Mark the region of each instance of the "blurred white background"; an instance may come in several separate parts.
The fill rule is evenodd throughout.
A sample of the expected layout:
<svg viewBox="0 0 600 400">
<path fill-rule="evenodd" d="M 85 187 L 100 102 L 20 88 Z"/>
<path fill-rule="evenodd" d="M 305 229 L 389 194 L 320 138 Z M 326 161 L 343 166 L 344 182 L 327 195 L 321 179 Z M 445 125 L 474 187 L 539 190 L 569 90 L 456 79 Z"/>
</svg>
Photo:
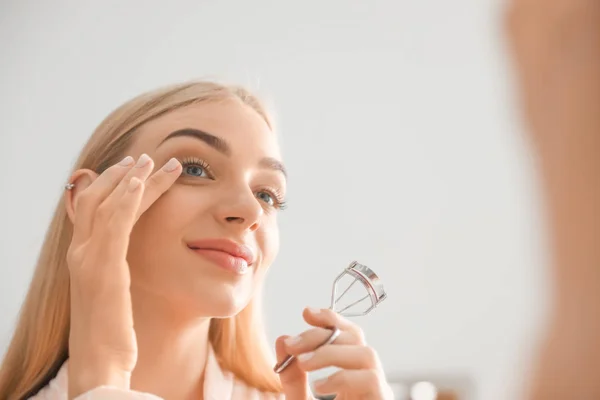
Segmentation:
<svg viewBox="0 0 600 400">
<path fill-rule="evenodd" d="M 472 380 L 475 389 L 470 399 L 501 400 L 518 397 L 527 367 L 528 350 L 543 315 L 546 290 L 541 236 L 542 222 L 529 150 L 523 140 L 510 88 L 510 73 L 502 40 L 500 0 L 267 1 L 62 1 L 2 0 L 0 4 L 0 240 L 0 353 L 5 350 L 51 215 L 77 153 L 101 119 L 123 101 L 143 91 L 168 83 L 203 77 L 243 83 L 261 93 L 274 108 L 290 175 L 289 209 L 281 215 L 282 251 L 268 278 L 265 300 L 270 335 L 293 334 L 305 329 L 300 313 L 304 306 L 328 306 L 331 280 L 354 258 L 376 270 L 385 281 L 390 298 L 361 322 L 390 376 L 462 376 Z"/>
</svg>

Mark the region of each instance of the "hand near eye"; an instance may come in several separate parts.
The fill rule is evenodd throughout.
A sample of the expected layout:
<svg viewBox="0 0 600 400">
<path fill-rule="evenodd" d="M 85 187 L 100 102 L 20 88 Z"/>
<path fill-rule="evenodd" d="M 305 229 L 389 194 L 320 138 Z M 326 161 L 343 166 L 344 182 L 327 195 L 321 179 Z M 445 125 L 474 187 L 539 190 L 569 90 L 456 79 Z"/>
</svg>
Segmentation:
<svg viewBox="0 0 600 400">
<path fill-rule="evenodd" d="M 276 345 L 278 362 L 280 362 L 288 355 L 298 356 L 280 375 L 286 400 L 305 400 L 314 398 L 309 387 L 307 373 L 327 367 L 337 367 L 341 370 L 322 380 L 315 382 L 314 390 L 319 394 L 336 394 L 336 399 L 343 400 L 364 399 L 393 400 L 393 393 L 386 381 L 378 356 L 374 349 L 366 345 L 362 330 L 356 325 L 330 310 L 326 309 L 317 310 L 305 309 L 303 316 L 307 323 L 315 327 L 293 338 L 284 336 L 278 338 Z M 341 330 L 341 334 L 332 344 L 319 347 L 333 332 L 326 327 L 335 326 Z"/>
<path fill-rule="evenodd" d="M 175 182 L 182 168 L 177 160 L 173 160 L 151 176 L 155 163 L 147 156 L 143 155 L 135 166 L 133 158 L 129 157 L 109 168 L 99 176 L 87 187 L 78 188 L 76 182 L 74 191 L 79 191 L 71 199 L 70 215 L 74 223 L 73 236 L 67 255 L 70 279 L 71 313 L 69 343 L 69 398 L 73 398 L 98 386 L 107 385 L 128 389 L 131 375 L 137 361 L 137 349 L 131 304 L 129 267 L 126 259 L 131 231 L 140 215 L 145 211 Z"/>
</svg>

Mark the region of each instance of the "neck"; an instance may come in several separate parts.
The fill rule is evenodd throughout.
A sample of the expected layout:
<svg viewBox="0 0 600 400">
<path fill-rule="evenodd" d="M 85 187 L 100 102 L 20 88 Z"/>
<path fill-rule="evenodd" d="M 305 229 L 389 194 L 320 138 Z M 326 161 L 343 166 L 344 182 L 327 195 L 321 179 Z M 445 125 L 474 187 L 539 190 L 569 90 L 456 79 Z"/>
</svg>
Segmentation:
<svg viewBox="0 0 600 400">
<path fill-rule="evenodd" d="M 202 394 L 205 366 L 208 354 L 208 334 L 210 322 L 210 318 L 194 318 L 184 314 L 176 306 L 165 299 L 141 288 L 132 288 L 132 301 L 134 321 L 138 347 L 138 360 L 132 376 L 131 386 L 133 390 L 155 394 L 163 398 L 184 399 L 203 399 Z"/>
</svg>

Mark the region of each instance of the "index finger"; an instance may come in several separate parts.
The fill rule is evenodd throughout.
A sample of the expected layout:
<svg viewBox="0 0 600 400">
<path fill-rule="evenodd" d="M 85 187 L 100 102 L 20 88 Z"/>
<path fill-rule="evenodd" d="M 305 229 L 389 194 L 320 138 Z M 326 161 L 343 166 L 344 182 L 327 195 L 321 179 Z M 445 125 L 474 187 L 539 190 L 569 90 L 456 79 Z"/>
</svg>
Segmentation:
<svg viewBox="0 0 600 400">
<path fill-rule="evenodd" d="M 138 211 L 137 219 L 142 214 L 175 183 L 180 176 L 182 167 L 180 162 L 175 158 L 171 158 L 164 166 L 147 179 L 145 193 Z"/>
<path fill-rule="evenodd" d="M 364 335 L 359 326 L 348 320 L 337 313 L 329 309 L 318 309 L 306 308 L 303 313 L 303 317 L 307 323 L 315 327 L 325 328 L 336 327 L 343 331 L 348 332 L 355 336 L 360 343 L 364 343 Z"/>
<path fill-rule="evenodd" d="M 74 207 L 74 222 L 73 241 L 84 240 L 88 237 L 91 231 L 96 210 L 101 203 L 112 193 L 134 164 L 134 160 L 131 156 L 127 156 L 118 163 L 108 168 L 102 173 L 86 188 L 82 190 L 78 197 Z"/>
<path fill-rule="evenodd" d="M 333 333 L 332 329 L 322 328 L 313 328 L 308 330 L 307 330 L 294 337 L 287 338 L 284 342 L 286 350 L 288 354 L 296 356 L 303 353 L 313 351 L 327 343 L 328 343 Z M 340 329 L 339 335 L 328 344 L 343 345 L 359 345 L 361 344 L 353 334 Z"/>
</svg>

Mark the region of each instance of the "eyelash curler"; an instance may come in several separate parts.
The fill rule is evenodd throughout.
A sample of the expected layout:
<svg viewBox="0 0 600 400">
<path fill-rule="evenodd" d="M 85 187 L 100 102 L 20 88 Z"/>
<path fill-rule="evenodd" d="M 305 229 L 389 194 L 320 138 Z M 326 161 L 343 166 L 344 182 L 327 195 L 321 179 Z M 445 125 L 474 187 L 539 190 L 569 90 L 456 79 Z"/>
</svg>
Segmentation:
<svg viewBox="0 0 600 400">
<path fill-rule="evenodd" d="M 350 317 L 365 316 L 375 309 L 387 296 L 381 280 L 375 272 L 366 266 L 354 261 L 339 274 L 333 282 L 332 289 L 331 301 L 329 309 L 345 317 Z M 274 367 L 275 373 L 280 373 L 286 369 L 293 361 L 295 357 L 290 355 Z M 338 327 L 331 327 L 332 333 L 318 348 L 333 343 L 341 333 Z M 339 291 L 338 288 L 343 280 L 350 280 L 348 286 L 338 295 Z M 357 288 L 355 285 L 357 282 L 361 284 Z"/>
</svg>

